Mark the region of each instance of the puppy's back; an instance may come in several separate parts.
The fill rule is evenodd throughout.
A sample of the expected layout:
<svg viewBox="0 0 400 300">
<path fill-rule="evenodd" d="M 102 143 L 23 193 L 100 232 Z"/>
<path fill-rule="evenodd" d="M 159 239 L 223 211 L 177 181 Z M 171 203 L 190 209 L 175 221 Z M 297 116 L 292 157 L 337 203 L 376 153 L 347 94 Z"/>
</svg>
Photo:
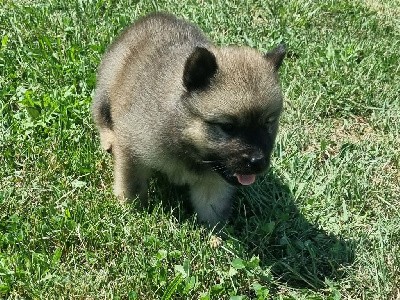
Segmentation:
<svg viewBox="0 0 400 300">
<path fill-rule="evenodd" d="M 153 13 L 139 20 L 123 31 L 107 50 L 98 69 L 96 90 L 92 110 L 95 121 L 100 127 L 112 129 L 113 118 L 117 118 L 131 106 L 133 101 L 140 101 L 141 96 L 147 93 L 146 100 L 152 99 L 153 94 L 168 95 L 168 90 L 176 91 L 181 82 L 181 76 L 185 61 L 195 46 L 207 47 L 210 43 L 200 30 L 195 26 L 172 15 L 164 13 Z M 141 89 L 146 86 L 146 90 Z"/>
<path fill-rule="evenodd" d="M 119 36 L 111 45 L 104 56 L 98 72 L 99 80 L 105 79 L 108 81 L 112 78 L 116 81 L 127 74 L 121 74 L 129 66 L 140 66 L 152 63 L 147 67 L 146 73 L 158 67 L 155 64 L 162 63 L 165 59 L 165 65 L 169 65 L 171 60 L 182 57 L 183 62 L 192 50 L 194 46 L 207 46 L 209 42 L 198 28 L 191 24 L 166 13 L 154 13 L 143 18 L 124 30 Z M 137 70 L 135 73 L 140 74 Z M 109 81 L 109 85 L 113 84 Z"/>
</svg>

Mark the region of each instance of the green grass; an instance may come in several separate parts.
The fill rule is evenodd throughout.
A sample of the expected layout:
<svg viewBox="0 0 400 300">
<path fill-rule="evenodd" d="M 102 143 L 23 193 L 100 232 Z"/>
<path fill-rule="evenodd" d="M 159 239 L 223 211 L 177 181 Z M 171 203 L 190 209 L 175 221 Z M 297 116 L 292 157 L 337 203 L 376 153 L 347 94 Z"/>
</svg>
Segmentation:
<svg viewBox="0 0 400 300">
<path fill-rule="evenodd" d="M 390 1 L 262 1 L 105 1 L 87 0 L 69 4 L 65 1 L 18 1 L 2 0 L 0 9 L 0 298 L 17 299 L 354 299 L 400 299 L 400 34 L 398 0 Z M 92 92 L 95 84 L 95 72 L 105 48 L 120 30 L 138 17 L 154 10 L 167 10 L 197 23 L 216 43 L 249 45 L 264 51 L 283 40 L 288 44 L 289 52 L 281 73 L 286 103 L 271 171 L 254 186 L 239 192 L 234 216 L 226 230 L 229 236 L 220 247 L 212 248 L 210 233 L 198 226 L 185 205 L 178 189 L 172 188 L 161 178 L 153 179 L 150 192 L 154 200 L 150 212 L 118 204 L 112 193 L 111 157 L 100 151 L 98 137 L 89 113 Z"/>
</svg>

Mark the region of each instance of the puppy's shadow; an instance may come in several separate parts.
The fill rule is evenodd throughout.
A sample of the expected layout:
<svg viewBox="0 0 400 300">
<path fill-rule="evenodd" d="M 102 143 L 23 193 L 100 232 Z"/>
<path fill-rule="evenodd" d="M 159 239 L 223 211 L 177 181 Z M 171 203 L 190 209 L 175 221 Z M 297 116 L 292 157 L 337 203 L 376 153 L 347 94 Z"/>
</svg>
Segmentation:
<svg viewBox="0 0 400 300">
<path fill-rule="evenodd" d="M 151 200 L 148 204 L 147 211 L 151 212 L 158 208 L 160 204 L 162 209 L 166 212 L 168 212 L 178 220 L 178 222 L 183 222 L 193 217 L 194 211 L 190 204 L 188 200 L 190 196 L 187 186 L 181 186 L 172 184 L 164 174 L 157 172 L 155 172 L 150 181 L 149 186 L 149 197 Z"/>
<path fill-rule="evenodd" d="M 306 220 L 297 207 L 289 188 L 277 177 L 270 173 L 254 188 L 242 189 L 239 193 L 235 212 L 242 217 L 232 219 L 233 235 L 245 245 L 250 256 L 258 255 L 263 266 L 270 266 L 273 273 L 289 286 L 300 288 L 310 287 L 316 289 L 324 286 L 325 279 L 336 280 L 345 275 L 345 267 L 351 264 L 354 259 L 354 243 L 329 233 L 317 227 L 319 224 L 313 224 Z"/>
<path fill-rule="evenodd" d="M 336 280 L 344 277 L 346 267 L 354 261 L 354 243 L 324 231 L 318 228 L 318 223 L 312 224 L 301 214 L 287 185 L 270 172 L 257 185 L 242 188 L 238 193 L 234 210 L 227 228 L 231 235 L 241 243 L 249 257 L 258 256 L 263 267 L 270 267 L 272 272 L 280 281 L 294 288 L 312 288 L 316 289 L 326 286 L 325 279 Z M 189 196 L 187 188 L 171 185 L 166 177 L 161 174 L 156 174 L 151 185 L 153 188 L 150 192 L 152 198 L 162 199 L 162 206 L 164 210 L 169 211 L 177 218 L 179 222 L 183 222 L 193 217 L 193 210 L 187 200 Z M 157 206 L 153 204 L 149 208 L 150 212 Z"/>
</svg>

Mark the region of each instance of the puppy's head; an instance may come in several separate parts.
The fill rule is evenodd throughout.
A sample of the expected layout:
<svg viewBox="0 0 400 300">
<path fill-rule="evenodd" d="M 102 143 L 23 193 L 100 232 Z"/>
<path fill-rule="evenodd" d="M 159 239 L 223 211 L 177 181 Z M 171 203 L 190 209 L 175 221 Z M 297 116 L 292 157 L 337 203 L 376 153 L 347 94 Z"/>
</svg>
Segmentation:
<svg viewBox="0 0 400 300">
<path fill-rule="evenodd" d="M 254 182 L 257 174 L 261 173 L 267 169 L 278 128 L 278 123 L 282 108 L 282 96 L 277 73 L 285 54 L 285 47 L 281 45 L 264 55 L 250 48 L 230 47 L 219 49 L 196 48 L 187 60 L 184 68 L 183 83 L 185 90 L 185 94 L 181 99 L 188 116 L 182 137 L 194 148 L 197 162 L 218 173 L 228 182 L 235 185 L 248 185 Z"/>
</svg>

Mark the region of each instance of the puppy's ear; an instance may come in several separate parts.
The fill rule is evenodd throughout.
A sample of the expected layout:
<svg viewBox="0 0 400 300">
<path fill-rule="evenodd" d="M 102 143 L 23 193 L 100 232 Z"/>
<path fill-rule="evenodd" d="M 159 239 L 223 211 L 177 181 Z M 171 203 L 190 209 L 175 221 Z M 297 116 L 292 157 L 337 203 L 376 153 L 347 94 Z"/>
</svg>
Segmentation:
<svg viewBox="0 0 400 300">
<path fill-rule="evenodd" d="M 218 67 L 216 60 L 215 55 L 207 49 L 202 47 L 196 47 L 192 53 L 187 60 L 185 64 L 183 76 L 183 83 L 188 92 L 191 92 L 197 90 L 203 90 L 209 86 L 211 78 L 214 76 L 217 71 Z"/>
<path fill-rule="evenodd" d="M 273 63 L 275 70 L 278 70 L 281 65 L 284 58 L 286 54 L 286 45 L 283 43 L 282 43 L 277 46 L 277 47 L 265 54 L 265 58 Z"/>
</svg>

